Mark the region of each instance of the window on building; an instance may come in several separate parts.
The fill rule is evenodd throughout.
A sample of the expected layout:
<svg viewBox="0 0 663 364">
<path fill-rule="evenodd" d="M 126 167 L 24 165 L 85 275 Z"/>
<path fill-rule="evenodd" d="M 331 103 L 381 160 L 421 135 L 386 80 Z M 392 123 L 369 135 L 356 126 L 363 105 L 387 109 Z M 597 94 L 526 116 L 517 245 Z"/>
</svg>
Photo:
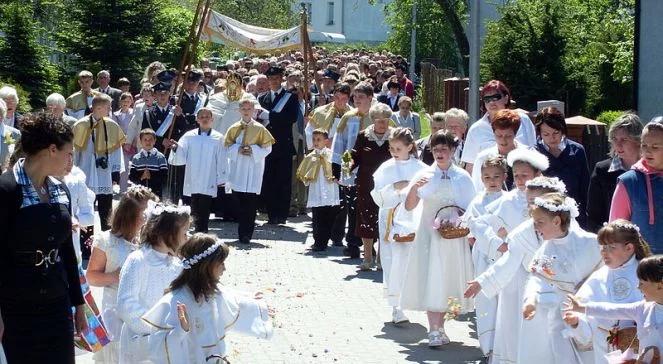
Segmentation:
<svg viewBox="0 0 663 364">
<path fill-rule="evenodd" d="M 334 2 L 328 2 L 327 10 L 327 25 L 333 25 L 334 23 Z"/>
</svg>

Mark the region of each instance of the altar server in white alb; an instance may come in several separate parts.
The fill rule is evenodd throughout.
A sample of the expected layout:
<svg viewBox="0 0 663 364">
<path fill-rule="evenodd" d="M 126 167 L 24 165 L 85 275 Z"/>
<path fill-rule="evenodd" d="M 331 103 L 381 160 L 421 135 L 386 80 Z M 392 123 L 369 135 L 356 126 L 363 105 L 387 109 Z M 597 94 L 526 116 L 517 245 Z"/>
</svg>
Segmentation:
<svg viewBox="0 0 663 364">
<path fill-rule="evenodd" d="M 111 106 L 112 99 L 104 94 L 97 94 L 92 100 L 92 113 L 76 122 L 73 127 L 74 139 L 74 164 L 82 170 L 86 177 L 86 184 L 96 195 L 97 205 L 100 218 L 101 230 L 105 231 L 110 229 L 109 218 L 112 206 L 113 185 L 119 183 L 120 173 L 124 171 L 123 152 L 121 147 L 125 142 L 126 138 L 124 133 L 118 124 L 107 117 Z"/>
<path fill-rule="evenodd" d="M 326 146 L 329 141 L 327 129 L 315 129 L 312 133 L 312 146 L 314 150 L 305 157 L 297 169 L 296 175 L 308 188 L 307 207 L 312 209 L 312 224 L 314 243 L 310 250 L 315 251 L 323 251 L 327 248 L 332 232 L 332 222 L 338 213 L 340 202 L 338 182 L 333 175 L 331 165 L 332 151 Z"/>
<path fill-rule="evenodd" d="M 173 165 L 185 165 L 185 171 L 183 191 L 184 196 L 191 197 L 191 209 L 196 232 L 207 232 L 209 227 L 209 218 L 213 202 L 217 195 L 218 187 L 224 184 L 227 180 L 227 167 L 228 163 L 224 143 L 224 136 L 217 131 L 212 129 L 213 117 L 211 109 L 205 107 L 198 110 L 196 118 L 199 127 L 185 133 L 179 140 L 173 150 Z"/>
<path fill-rule="evenodd" d="M 538 352 L 532 351 L 527 343 L 538 340 L 538 335 L 522 335 L 519 345 L 518 362 L 523 363 L 553 364 L 558 363 L 583 363 L 583 357 L 587 356 L 591 359 L 591 353 L 582 353 L 563 332 L 566 326 L 563 320 L 563 304 L 568 294 L 575 294 L 582 284 L 594 270 L 598 269 L 602 264 L 596 235 L 583 230 L 577 225 L 571 223 L 579 214 L 575 200 L 557 193 L 552 193 L 535 198 L 532 216 L 536 230 L 542 236 L 544 243 L 535 254 L 530 264 L 531 274 L 526 285 L 523 308 L 523 316 L 527 321 L 538 315 L 544 315 L 540 335 L 549 337 L 549 345 Z"/>
<path fill-rule="evenodd" d="M 374 188 L 370 193 L 379 210 L 378 220 L 379 234 L 379 249 L 383 273 L 384 293 L 390 306 L 392 306 L 392 323 L 398 323 L 409 321 L 400 308 L 400 298 L 409 255 L 415 237 L 414 214 L 405 210 L 405 200 L 408 192 L 407 187 L 414 176 L 428 166 L 416 158 L 416 150 L 413 132 L 409 128 L 399 127 L 392 130 L 389 140 L 389 150 L 392 158 L 383 163 L 373 174 Z"/>
<path fill-rule="evenodd" d="M 257 198 L 261 191 L 266 157 L 271 151 L 275 140 L 271 134 L 263 125 L 252 119 L 255 111 L 256 100 L 252 95 L 245 93 L 239 101 L 239 108 L 242 118 L 230 127 L 225 136 L 225 145 L 228 149 L 227 154 L 229 163 L 227 187 L 236 194 L 239 202 L 238 237 L 240 243 L 248 244 L 252 237 L 255 225 Z"/>
<path fill-rule="evenodd" d="M 480 276 L 497 258 L 498 251 L 490 248 L 490 242 L 485 239 L 483 234 L 477 232 L 476 221 L 487 213 L 486 206 L 501 197 L 506 193 L 502 188 L 507 176 L 507 165 L 504 157 L 497 155 L 484 160 L 480 166 L 483 185 L 482 191 L 471 201 L 463 218 L 470 230 L 470 236 L 469 240 L 472 247 L 472 254 L 474 269 L 474 277 Z M 491 356 L 493 349 L 493 342 L 495 331 L 495 315 L 497 308 L 497 297 L 487 297 L 480 294 L 475 300 L 477 328 L 480 346 L 485 356 Z"/>
<path fill-rule="evenodd" d="M 593 273 L 582 286 L 575 296 L 579 300 L 583 302 L 602 302 L 620 304 L 634 303 L 643 300 L 642 292 L 638 289 L 639 281 L 636 273 L 639 261 L 651 255 L 650 248 L 640 235 L 638 226 L 620 218 L 611 222 L 600 229 L 597 235 L 604 266 Z M 634 320 L 624 319 L 601 318 L 570 311 L 564 313 L 564 319 L 568 326 L 565 333 L 584 346 L 592 345 L 594 356 L 594 363 L 606 363 L 605 355 L 618 349 L 623 349 L 632 346 L 636 331 L 636 324 Z M 609 340 L 610 335 L 613 339 Z"/>
<path fill-rule="evenodd" d="M 214 236 L 198 233 L 189 239 L 181 249 L 183 270 L 171 283 L 167 293 L 142 317 L 143 321 L 151 324 L 154 331 L 148 337 L 151 363 L 187 364 L 224 363 L 229 350 L 226 338 L 231 331 L 263 339 L 271 338 L 273 332 L 270 316 L 270 310 L 265 302 L 237 294 L 219 284 L 219 280 L 225 270 L 224 263 L 229 254 L 229 248 Z"/>
<path fill-rule="evenodd" d="M 489 266 L 472 281 L 470 281 L 464 295 L 469 298 L 477 296 L 476 303 L 477 326 L 481 327 L 481 323 L 494 325 L 494 338 L 491 357 L 492 363 L 514 363 L 517 359 L 519 337 L 523 337 L 522 330 L 537 336 L 542 318 L 538 316 L 531 320 L 523 323 L 522 315 L 520 310 L 524 293 L 524 288 L 529 277 L 529 262 L 542 243 L 535 230 L 532 218 L 528 218 L 509 233 L 505 240 L 508 248 L 507 252 L 500 257 L 496 255 L 488 259 Z M 562 194 L 566 192 L 565 184 L 558 179 L 540 176 L 526 182 L 526 196 L 527 204 L 531 207 L 535 198 L 547 193 L 556 192 Z M 492 322 L 488 311 L 484 311 L 479 302 L 483 300 L 496 299 L 497 305 L 495 313 L 492 317 Z M 544 347 L 548 345 L 546 336 L 538 335 L 538 342 L 530 343 L 532 350 L 536 351 L 538 347 Z M 473 247 L 478 250 L 478 244 L 482 244 L 478 238 Z M 479 334 L 480 343 L 485 334 Z"/>
<path fill-rule="evenodd" d="M 406 210 L 413 210 L 421 202 L 422 214 L 408 262 L 401 297 L 401 308 L 427 312 L 430 329 L 428 336 L 430 346 L 439 346 L 449 344 L 450 340 L 444 331 L 445 312 L 460 313 L 471 311 L 473 305 L 471 300 L 462 298 L 465 285 L 472 278 L 473 270 L 470 248 L 466 237 L 447 239 L 442 237 L 434 223 L 441 221 L 457 224 L 460 217 L 459 209 L 466 209 L 475 193 L 471 178 L 465 170 L 453 164 L 452 159 L 459 140 L 447 131 L 441 130 L 431 137 L 430 142 L 431 150 L 435 158 L 435 164 L 420 171 L 412 178 L 405 204 Z M 449 298 L 458 300 L 458 304 L 450 305 Z"/>
</svg>

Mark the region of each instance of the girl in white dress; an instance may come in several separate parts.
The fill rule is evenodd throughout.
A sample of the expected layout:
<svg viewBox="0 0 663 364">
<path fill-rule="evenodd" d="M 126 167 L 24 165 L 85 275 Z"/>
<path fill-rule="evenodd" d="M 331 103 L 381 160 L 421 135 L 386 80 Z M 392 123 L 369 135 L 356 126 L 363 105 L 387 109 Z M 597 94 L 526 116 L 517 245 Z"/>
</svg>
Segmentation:
<svg viewBox="0 0 663 364">
<path fill-rule="evenodd" d="M 530 321 L 537 315 L 543 315 L 544 321 L 541 325 L 540 336 L 547 336 L 550 344 L 535 353 L 527 344 L 528 341 L 536 341 L 539 335 L 530 334 L 527 338 L 521 331 L 521 340 L 519 346 L 518 362 L 527 363 L 582 363 L 581 354 L 567 337 L 562 334 L 565 327 L 562 308 L 566 295 L 575 293 L 594 270 L 598 269 L 602 264 L 599 247 L 596 241 L 596 235 L 585 231 L 575 224 L 571 224 L 573 218 L 578 217 L 578 208 L 574 199 L 556 193 L 552 193 L 535 198 L 531 212 L 535 227 L 544 241 L 535 254 L 530 264 L 530 274 L 525 290 L 523 310 L 523 318 Z"/>
<path fill-rule="evenodd" d="M 465 297 L 474 297 L 480 292 L 479 297 L 496 298 L 498 302 L 494 319 L 495 331 L 492 358 L 492 363 L 513 363 L 517 361 L 518 341 L 522 323 L 522 316 L 520 311 L 525 285 L 529 276 L 529 263 L 542 242 L 535 230 L 531 217 L 527 219 L 510 232 L 506 238 L 508 248 L 507 252 L 495 261 L 482 273 L 469 282 L 465 293 Z M 539 176 L 525 182 L 526 188 L 525 194 L 528 205 L 532 206 L 534 199 L 546 193 L 555 192 L 563 194 L 567 191 L 564 183 L 557 178 Z M 477 325 L 486 312 L 481 311 L 477 304 Z M 548 345 L 544 337 L 538 336 L 540 345 Z M 531 323 L 535 325 L 540 321 L 536 317 Z M 482 335 L 479 331 L 480 341 Z"/>
<path fill-rule="evenodd" d="M 140 319 L 163 295 L 165 290 L 182 270 L 182 265 L 177 253 L 180 247 L 187 239 L 187 233 L 190 223 L 190 209 L 186 206 L 166 205 L 159 203 L 148 202 L 147 215 L 147 221 L 141 232 L 142 247 L 129 255 L 121 269 L 117 300 L 118 304 L 117 309 L 118 314 L 123 323 L 120 336 L 120 364 L 131 364 L 150 363 L 146 335 L 151 332 L 152 327 Z"/>
<path fill-rule="evenodd" d="M 273 331 L 270 319 L 270 310 L 266 304 L 260 300 L 235 294 L 218 283 L 225 270 L 225 261 L 229 253 L 229 248 L 213 235 L 197 233 L 184 244 L 181 250 L 183 270 L 171 284 L 168 291 L 141 319 L 153 327 L 153 333 L 148 336 L 150 359 L 153 363 L 190 364 L 227 363 L 225 358 L 229 350 L 225 339 L 229 330 L 264 339 L 271 337 Z"/>
<path fill-rule="evenodd" d="M 119 340 L 122 323 L 117 314 L 117 291 L 121 268 L 130 253 L 137 249 L 137 236 L 145 222 L 144 213 L 148 200 L 156 200 L 156 196 L 144 186 L 132 186 L 127 190 L 112 213 L 111 222 L 111 230 L 99 234 L 95 237 L 94 244 L 86 273 L 86 278 L 91 286 L 103 287 L 102 316 L 110 337 L 111 342 L 101 350 L 95 353 L 93 357 L 96 363 L 117 363 L 119 359 Z"/>
<path fill-rule="evenodd" d="M 644 299 L 637 302 L 620 304 L 604 302 L 597 302 L 581 303 L 574 296 L 569 296 L 570 301 L 565 309 L 583 313 L 587 316 L 597 319 L 624 320 L 633 320 L 636 324 L 639 343 L 639 363 L 654 363 L 652 356 L 657 352 L 659 356 L 663 349 L 663 255 L 655 255 L 643 259 L 639 262 L 636 272 L 639 282 L 638 288 L 642 292 Z"/>
<path fill-rule="evenodd" d="M 637 226 L 625 220 L 619 219 L 603 226 L 598 233 L 598 240 L 604 265 L 587 279 L 575 296 L 579 300 L 583 302 L 605 302 L 621 304 L 637 302 L 643 299 L 642 293 L 637 289 L 639 283 L 636 272 L 639 261 L 652 254 L 648 245 L 640 236 Z M 564 315 L 564 319 L 569 327 L 565 332 L 583 346 L 592 345 L 595 364 L 607 363 L 605 355 L 613 350 L 613 346 L 607 340 L 612 330 L 635 330 L 635 324 L 633 320 L 615 319 L 591 317 L 577 312 L 567 311 Z"/>
<path fill-rule="evenodd" d="M 433 226 L 436 219 L 454 222 L 459 220 L 459 211 L 454 208 L 442 208 L 448 206 L 457 206 L 465 210 L 475 193 L 471 178 L 466 171 L 452 163 L 452 158 L 459 141 L 449 132 L 442 130 L 430 137 L 430 147 L 436 163 L 418 172 L 410 184 L 405 206 L 407 210 L 412 210 L 422 201 L 422 214 L 408 262 L 401 298 L 401 308 L 427 312 L 430 329 L 428 337 L 430 347 L 440 346 L 451 342 L 444 330 L 444 317 L 449 308 L 450 298 L 459 300 L 459 313 L 468 312 L 472 307 L 471 300 L 462 298 L 465 283 L 472 278 L 473 270 L 470 248 L 466 237 L 454 239 L 444 239 Z"/>
<path fill-rule="evenodd" d="M 374 201 L 379 208 L 378 221 L 379 239 L 379 250 L 383 273 L 384 292 L 389 305 L 393 307 L 392 316 L 392 322 L 399 323 L 409 320 L 399 307 L 400 295 L 408 259 L 412 244 L 406 233 L 397 230 L 394 221 L 398 219 L 413 219 L 412 214 L 403 213 L 407 191 L 406 187 L 414 175 L 428 166 L 416 158 L 415 140 L 412 131 L 408 128 L 399 127 L 392 130 L 389 140 L 389 150 L 392 158 L 380 165 L 373 175 L 374 185 L 371 195 Z M 408 222 L 398 221 L 402 224 Z"/>
</svg>

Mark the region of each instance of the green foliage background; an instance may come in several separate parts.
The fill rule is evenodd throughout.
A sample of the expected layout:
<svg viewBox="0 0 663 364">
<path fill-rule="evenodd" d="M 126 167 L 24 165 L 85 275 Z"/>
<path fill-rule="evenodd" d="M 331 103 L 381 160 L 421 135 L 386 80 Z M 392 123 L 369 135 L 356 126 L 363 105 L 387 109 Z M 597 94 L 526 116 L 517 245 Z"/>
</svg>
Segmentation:
<svg viewBox="0 0 663 364">
<path fill-rule="evenodd" d="M 635 0 L 521 0 L 508 2 L 501 10 L 503 16 L 499 21 L 489 24 L 481 60 L 482 67 L 481 72 L 482 82 L 493 78 L 503 80 L 510 86 L 519 107 L 531 110 L 535 109 L 537 100 L 556 99 L 566 101 L 568 114 L 573 115 L 580 113 L 594 117 L 604 110 L 618 110 L 629 109 L 633 102 L 632 96 L 633 82 L 632 77 Z"/>
</svg>

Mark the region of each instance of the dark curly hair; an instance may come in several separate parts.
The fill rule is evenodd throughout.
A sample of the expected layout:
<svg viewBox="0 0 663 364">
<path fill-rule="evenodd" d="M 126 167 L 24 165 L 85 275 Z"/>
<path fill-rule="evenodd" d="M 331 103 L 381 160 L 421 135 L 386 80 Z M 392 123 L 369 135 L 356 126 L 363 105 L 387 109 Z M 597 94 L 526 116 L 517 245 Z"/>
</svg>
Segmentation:
<svg viewBox="0 0 663 364">
<path fill-rule="evenodd" d="M 22 151 L 28 156 L 34 155 L 42 150 L 47 148 L 51 145 L 55 145 L 60 151 L 63 146 L 72 142 L 73 138 L 73 133 L 71 128 L 62 120 L 45 113 L 40 113 L 26 116 L 20 128 L 21 133 L 20 146 Z"/>
<path fill-rule="evenodd" d="M 191 268 L 182 270 L 178 277 L 173 280 L 169 288 L 169 292 L 183 287 L 188 286 L 197 301 L 201 303 L 203 299 L 208 300 L 218 291 L 217 286 L 221 277 L 215 275 L 215 268 L 220 264 L 224 263 L 229 254 L 229 249 L 227 245 L 223 244 L 211 254 L 192 266 Z M 216 243 L 217 237 L 213 235 L 201 233 L 196 233 L 181 247 L 180 252 L 183 259 L 189 259 L 194 256 L 203 252 Z"/>
</svg>

